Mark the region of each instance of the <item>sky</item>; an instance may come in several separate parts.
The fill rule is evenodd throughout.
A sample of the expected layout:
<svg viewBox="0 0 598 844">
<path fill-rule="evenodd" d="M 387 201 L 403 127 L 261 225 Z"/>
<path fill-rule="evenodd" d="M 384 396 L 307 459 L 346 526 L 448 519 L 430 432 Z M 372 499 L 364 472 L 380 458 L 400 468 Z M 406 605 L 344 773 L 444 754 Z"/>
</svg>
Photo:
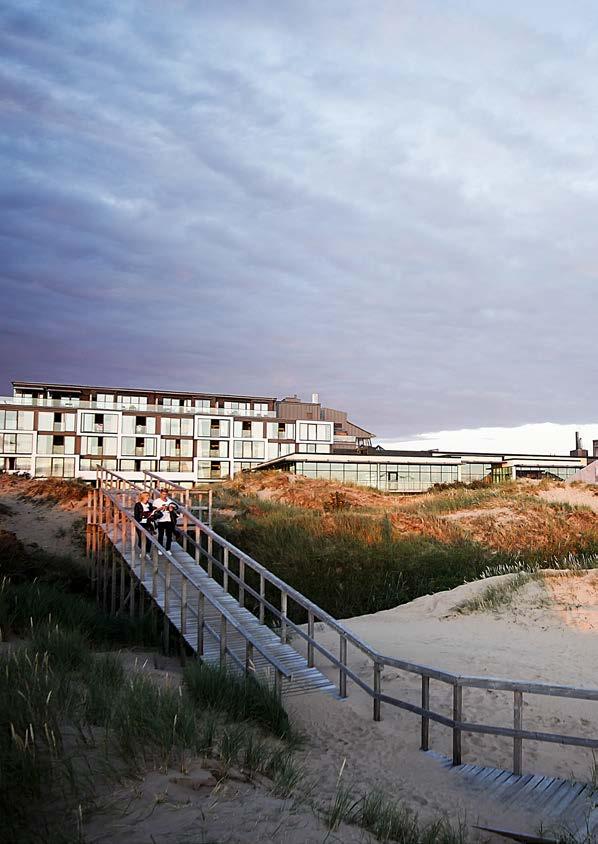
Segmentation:
<svg viewBox="0 0 598 844">
<path fill-rule="evenodd" d="M 595 294 L 598 276 L 598 6 L 594 3 L 511 2 L 306 0 L 280 2 L 176 0 L 4 0 L 0 8 L 0 393 L 8 393 L 11 378 L 280 396 L 318 392 L 325 405 L 349 410 L 350 418 L 391 442 L 414 440 L 419 434 L 552 423 L 578 427 L 596 420 Z"/>
</svg>

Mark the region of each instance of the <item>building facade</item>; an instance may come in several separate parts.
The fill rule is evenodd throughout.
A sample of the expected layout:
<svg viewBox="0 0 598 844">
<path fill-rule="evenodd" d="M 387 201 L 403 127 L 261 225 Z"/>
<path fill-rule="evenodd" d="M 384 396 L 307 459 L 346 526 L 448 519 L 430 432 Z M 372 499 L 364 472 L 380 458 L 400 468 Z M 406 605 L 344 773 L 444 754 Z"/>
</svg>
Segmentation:
<svg viewBox="0 0 598 844">
<path fill-rule="evenodd" d="M 320 455 L 297 453 L 284 455 L 261 464 L 258 468 L 263 470 L 274 469 L 337 482 L 359 484 L 388 492 L 407 493 L 421 493 L 438 484 L 483 480 L 497 482 L 527 477 L 536 479 L 545 477 L 561 480 L 572 480 L 577 472 L 587 464 L 589 458 L 582 456 L 533 455 L 426 451 L 395 451 L 364 447 L 357 452 Z"/>
<path fill-rule="evenodd" d="M 13 396 L 0 397 L 0 470 L 27 472 L 35 476 L 93 479 L 98 462 L 122 473 L 132 480 L 141 479 L 143 469 L 163 473 L 173 480 L 184 483 L 217 481 L 289 453 L 328 454 L 338 448 L 353 450 L 370 444 L 372 434 L 348 421 L 346 412 L 323 407 L 315 394 L 310 402 L 303 402 L 296 396 L 279 400 L 273 397 L 227 395 L 13 381 Z"/>
</svg>

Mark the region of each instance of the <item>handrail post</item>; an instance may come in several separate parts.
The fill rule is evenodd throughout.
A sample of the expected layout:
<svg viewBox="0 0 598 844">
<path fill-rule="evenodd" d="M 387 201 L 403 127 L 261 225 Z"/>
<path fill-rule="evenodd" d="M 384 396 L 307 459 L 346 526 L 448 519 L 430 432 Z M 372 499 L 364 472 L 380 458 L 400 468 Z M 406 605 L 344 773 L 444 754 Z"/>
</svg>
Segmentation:
<svg viewBox="0 0 598 844">
<path fill-rule="evenodd" d="M 220 623 L 220 666 L 222 667 L 226 666 L 227 638 L 227 620 L 225 616 L 221 614 Z"/>
<path fill-rule="evenodd" d="M 455 722 L 453 728 L 453 749 L 452 762 L 453 766 L 462 765 L 462 735 L 460 726 L 456 726 L 462 722 L 462 686 L 456 681 L 453 685 L 453 721 Z"/>
<path fill-rule="evenodd" d="M 340 654 L 339 654 L 341 666 L 339 672 L 339 694 L 341 698 L 347 698 L 347 676 L 345 668 L 347 664 L 347 641 L 346 636 L 342 635 L 340 637 Z"/>
<path fill-rule="evenodd" d="M 186 632 L 187 604 L 187 580 L 184 575 L 182 579 L 181 592 L 181 599 L 180 622 L 180 632 L 183 637 Z"/>
<path fill-rule="evenodd" d="M 278 668 L 275 668 L 274 679 L 274 690 L 276 698 L 280 701 L 282 697 L 282 674 Z"/>
<path fill-rule="evenodd" d="M 212 578 L 213 570 L 213 565 L 212 561 L 213 551 L 213 540 L 211 536 L 208 536 L 207 541 L 207 552 L 208 556 L 207 569 L 208 576 Z"/>
<path fill-rule="evenodd" d="M 264 624 L 265 618 L 265 608 L 264 604 L 265 592 L 265 579 L 263 573 L 260 573 L 260 587 L 259 592 L 260 596 L 259 611 L 259 620 L 261 624 Z"/>
<path fill-rule="evenodd" d="M 255 672 L 255 667 L 253 653 L 253 646 L 249 640 L 246 640 L 245 657 L 245 674 L 248 675 L 252 672 Z"/>
<path fill-rule="evenodd" d="M 245 591 L 244 587 L 245 579 L 245 562 L 243 558 L 239 558 L 239 594 L 238 601 L 241 607 L 245 607 Z"/>
<path fill-rule="evenodd" d="M 170 595 L 172 567 L 170 559 L 167 556 L 166 561 L 165 583 L 164 602 L 164 613 L 168 614 L 170 607 Z"/>
<path fill-rule="evenodd" d="M 151 557 L 152 559 L 152 597 L 157 601 L 157 587 L 159 568 L 157 547 L 152 543 Z"/>
<path fill-rule="evenodd" d="M 421 680 L 421 708 L 428 711 L 430 706 L 429 676 L 422 675 Z M 424 751 L 429 750 L 429 718 L 426 714 L 422 714 L 421 727 L 421 740 L 420 749 Z"/>
<path fill-rule="evenodd" d="M 229 549 L 225 547 L 223 550 L 223 569 L 224 567 L 223 576 L 223 587 L 226 593 L 228 590 L 228 585 L 229 553 Z"/>
<path fill-rule="evenodd" d="M 132 519 L 129 524 L 130 528 L 129 532 L 130 536 L 131 550 L 131 565 L 134 570 L 135 567 L 137 554 L 136 535 L 135 528 L 135 524 Z"/>
<path fill-rule="evenodd" d="M 522 730 L 523 714 L 523 692 L 515 689 L 514 694 L 514 730 Z M 513 774 L 520 776 L 522 773 L 522 737 L 513 737 Z"/>
<path fill-rule="evenodd" d="M 198 593 L 198 619 L 197 642 L 197 655 L 200 659 L 203 655 L 204 649 L 204 627 L 205 605 L 205 600 L 204 595 L 200 590 Z"/>
<path fill-rule="evenodd" d="M 188 553 L 188 516 L 185 511 L 183 514 L 183 541 L 182 543 L 184 551 Z M 184 505 L 187 507 L 189 505 Z"/>
<path fill-rule="evenodd" d="M 213 493 L 212 489 L 209 489 L 208 494 L 208 525 L 211 529 L 212 525 L 212 515 L 213 497 Z"/>
<path fill-rule="evenodd" d="M 307 656 L 308 667 L 314 667 L 314 648 L 313 643 L 315 631 L 314 615 L 311 609 L 308 613 L 308 633 Z"/>
<path fill-rule="evenodd" d="M 281 610 L 281 617 L 280 638 L 282 643 L 287 643 L 287 627 L 286 623 L 287 613 L 287 594 L 285 591 L 281 591 L 280 596 Z"/>
<path fill-rule="evenodd" d="M 381 682 L 382 664 L 376 661 L 374 664 L 374 690 L 373 713 L 373 717 L 374 721 L 381 721 L 381 702 L 380 698 L 381 690 Z"/>
</svg>

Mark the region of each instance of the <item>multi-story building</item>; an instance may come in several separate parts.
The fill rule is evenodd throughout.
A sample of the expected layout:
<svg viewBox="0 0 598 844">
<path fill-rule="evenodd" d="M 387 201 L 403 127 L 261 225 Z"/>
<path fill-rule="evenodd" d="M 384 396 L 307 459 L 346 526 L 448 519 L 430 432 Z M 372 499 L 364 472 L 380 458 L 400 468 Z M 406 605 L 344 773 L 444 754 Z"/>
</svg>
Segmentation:
<svg viewBox="0 0 598 844">
<path fill-rule="evenodd" d="M 348 421 L 346 412 L 323 407 L 314 393 L 311 402 L 303 402 L 296 396 L 279 400 L 273 397 L 166 391 L 13 381 L 13 396 L 0 397 L 0 469 L 7 471 L 24 471 L 36 476 L 78 477 L 92 480 L 98 463 L 123 473 L 132 480 L 141 478 L 144 469 L 164 473 L 172 480 L 185 483 L 215 481 L 287 454 L 328 454 L 338 448 L 353 450 L 370 444 L 372 434 Z"/>
</svg>

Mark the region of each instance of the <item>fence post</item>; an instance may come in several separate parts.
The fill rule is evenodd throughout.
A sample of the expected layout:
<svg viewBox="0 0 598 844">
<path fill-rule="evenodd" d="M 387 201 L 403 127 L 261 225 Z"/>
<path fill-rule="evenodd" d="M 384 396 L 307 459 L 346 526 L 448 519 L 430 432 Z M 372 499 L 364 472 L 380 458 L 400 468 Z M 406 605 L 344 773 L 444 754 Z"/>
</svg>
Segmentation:
<svg viewBox="0 0 598 844">
<path fill-rule="evenodd" d="M 213 552 L 213 540 L 211 536 L 208 536 L 207 541 L 207 552 L 208 556 L 207 569 L 208 576 L 212 578 L 213 566 L 212 560 Z"/>
<path fill-rule="evenodd" d="M 347 675 L 345 669 L 347 662 L 347 637 L 341 634 L 340 639 L 340 660 L 341 666 L 339 672 L 339 693 L 341 698 L 347 698 Z"/>
<path fill-rule="evenodd" d="M 203 655 L 204 649 L 204 609 L 205 601 L 203 593 L 199 590 L 198 595 L 198 619 L 197 642 L 197 654 L 200 659 Z"/>
<path fill-rule="evenodd" d="M 152 559 L 152 596 L 156 601 L 157 597 L 157 587 L 159 568 L 157 546 L 153 544 L 152 545 L 151 555 Z"/>
<path fill-rule="evenodd" d="M 421 742 L 420 749 L 426 752 L 429 748 L 429 717 L 422 713 L 421 730 Z M 429 710 L 430 701 L 429 690 L 429 677 L 422 675 L 421 700 L 421 707 L 425 710 Z"/>
<path fill-rule="evenodd" d="M 281 608 L 280 606 L 281 615 L 280 638 L 282 643 L 287 643 L 287 627 L 286 623 L 287 613 L 287 594 L 285 591 L 281 591 L 280 596 L 280 600 Z"/>
<path fill-rule="evenodd" d="M 211 529 L 212 525 L 212 512 L 213 494 L 212 489 L 209 489 L 208 494 L 208 525 Z"/>
<path fill-rule="evenodd" d="M 249 640 L 246 640 L 245 659 L 245 672 L 248 676 L 250 673 L 255 671 L 255 666 L 253 656 L 253 646 Z"/>
<path fill-rule="evenodd" d="M 244 587 L 245 579 L 245 561 L 241 558 L 239 558 L 239 594 L 238 601 L 241 607 L 244 607 L 245 601 L 245 591 Z"/>
<path fill-rule="evenodd" d="M 462 736 L 460 727 L 455 725 L 453 728 L 453 757 L 452 762 L 453 766 L 462 765 Z M 459 724 L 462 720 L 462 687 L 456 682 L 453 686 L 453 721 Z"/>
<path fill-rule="evenodd" d="M 282 695 L 282 681 L 283 679 L 282 674 L 278 668 L 276 667 L 274 677 L 274 689 L 277 700 L 281 701 Z"/>
<path fill-rule="evenodd" d="M 264 604 L 265 592 L 265 579 L 263 573 L 260 573 L 260 587 L 259 592 L 260 596 L 259 611 L 259 620 L 261 624 L 264 624 L 265 618 L 265 608 Z"/>
<path fill-rule="evenodd" d="M 523 712 L 523 692 L 516 690 L 514 692 L 514 729 L 518 730 L 522 730 Z M 522 773 L 522 738 L 518 737 L 514 737 L 513 742 L 513 774 L 520 776 Z"/>
<path fill-rule="evenodd" d="M 182 579 L 181 590 L 181 600 L 180 623 L 180 632 L 183 637 L 186 632 L 187 603 L 187 581 L 184 575 Z"/>
<path fill-rule="evenodd" d="M 227 637 L 227 620 L 225 616 L 221 614 L 220 625 L 220 666 L 222 667 L 226 666 Z"/>
<path fill-rule="evenodd" d="M 381 677 L 382 665 L 378 662 L 374 662 L 374 698 L 373 707 L 374 713 L 373 715 L 374 721 L 381 721 L 381 703 L 380 699 L 381 689 Z"/>
<path fill-rule="evenodd" d="M 229 549 L 225 547 L 223 550 L 223 565 L 224 569 L 223 574 L 223 587 L 226 593 L 228 590 L 228 585 L 229 553 Z"/>
<path fill-rule="evenodd" d="M 308 667 L 314 667 L 314 647 L 313 642 L 315 631 L 314 615 L 311 609 L 308 613 L 308 632 L 307 657 Z"/>
</svg>

